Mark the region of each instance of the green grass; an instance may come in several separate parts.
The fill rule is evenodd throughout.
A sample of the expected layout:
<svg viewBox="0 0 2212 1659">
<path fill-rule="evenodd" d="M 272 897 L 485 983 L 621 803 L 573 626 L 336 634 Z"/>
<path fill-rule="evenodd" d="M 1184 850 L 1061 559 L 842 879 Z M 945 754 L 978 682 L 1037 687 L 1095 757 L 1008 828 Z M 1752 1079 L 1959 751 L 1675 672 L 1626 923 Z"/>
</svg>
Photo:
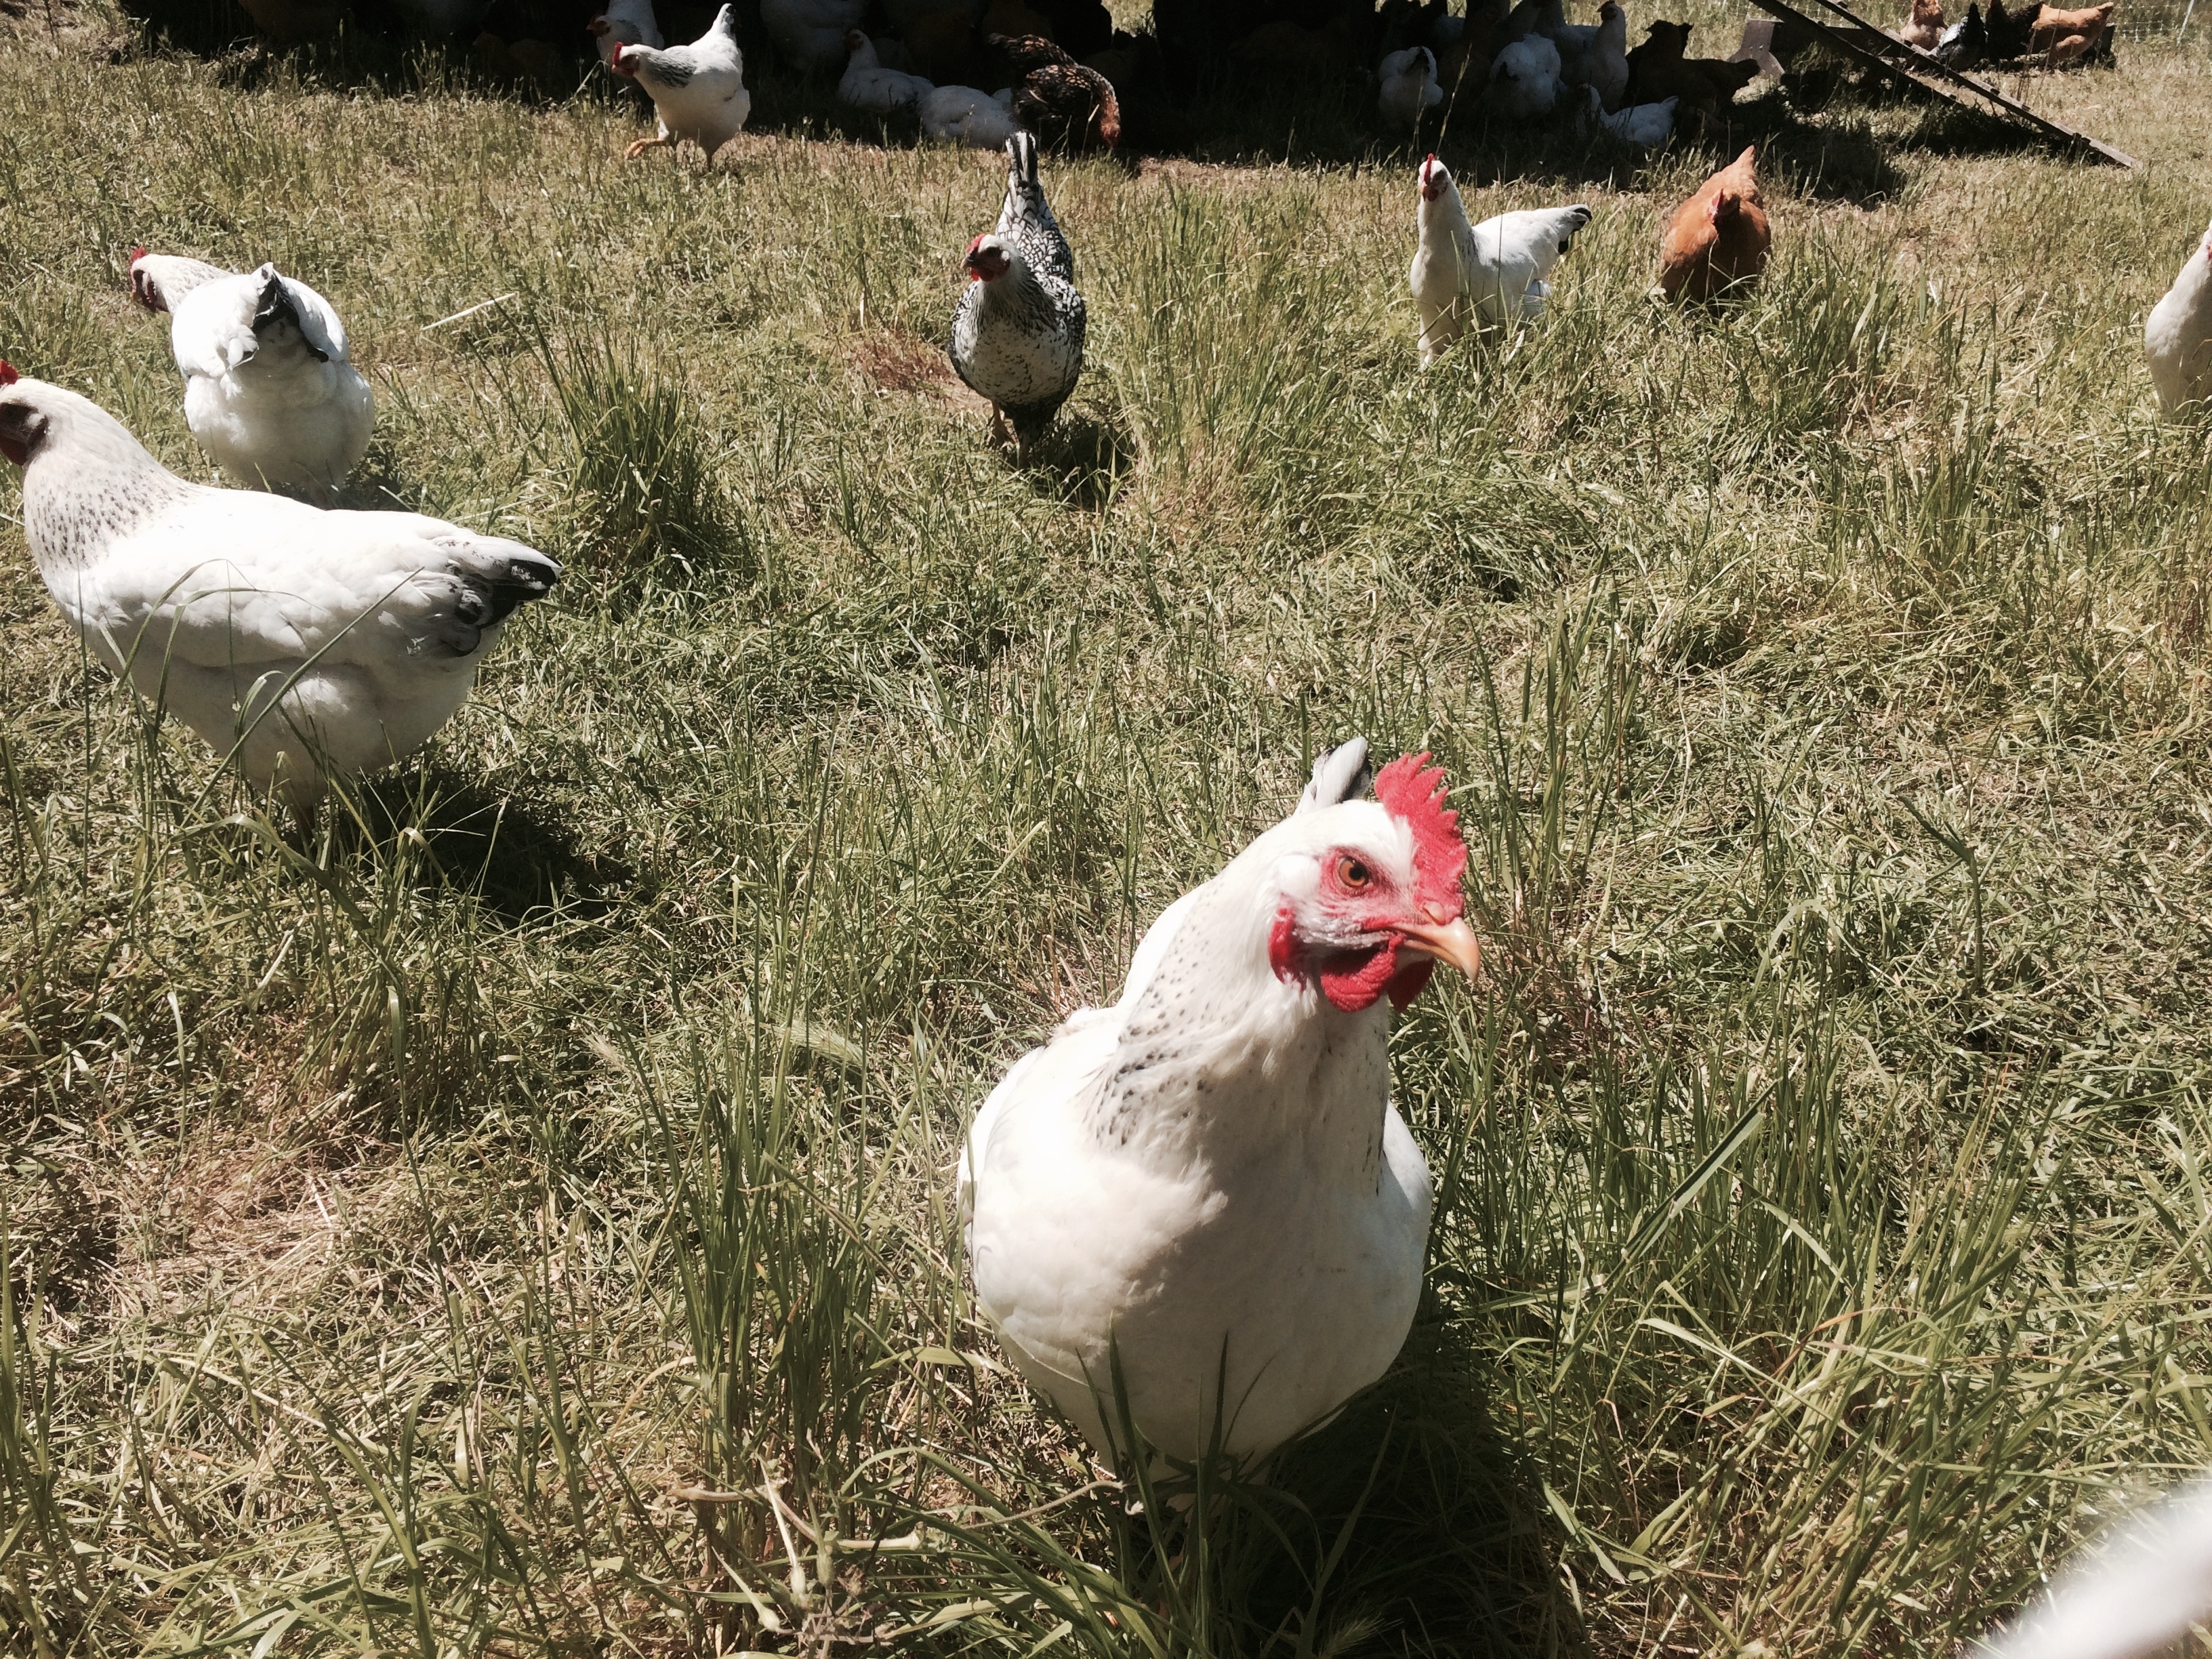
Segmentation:
<svg viewBox="0 0 2212 1659">
<path fill-rule="evenodd" d="M 2208 212 L 2203 44 L 2128 43 L 2125 73 L 2030 84 L 2030 98 L 2146 159 L 2141 173 L 2081 169 L 1918 111 L 1843 101 L 1808 124 L 1762 103 L 1778 258 L 1765 287 L 1726 314 L 1670 313 L 1647 298 L 1658 223 L 1711 157 L 1611 155 L 1471 130 L 1447 142 L 1477 212 L 1575 198 L 1596 206 L 1541 327 L 1415 372 L 1409 157 L 1358 150 L 1356 106 L 1319 92 L 1292 144 L 1224 138 L 1244 165 L 1053 166 L 1091 306 L 1091 366 L 1050 465 L 1013 471 L 939 366 L 960 248 L 997 211 L 998 164 L 782 130 L 742 142 L 715 173 L 616 159 L 636 118 L 611 100 L 519 106 L 441 74 L 337 89 L 281 61 L 248 91 L 191 58 L 47 46 L 35 18 L 0 63 L 0 356 L 95 397 L 195 477 L 163 327 L 128 305 L 121 264 L 133 242 L 295 270 L 342 307 L 381 408 L 358 503 L 417 507 L 547 548 L 570 574 L 509 630 L 471 703 L 423 755 L 289 845 L 189 733 L 154 725 L 64 632 L 12 526 L 0 538 L 0 1629 L 28 1654 L 848 1652 L 1179 1655 L 1942 1651 L 2006 1614 L 2100 1516 L 2212 1456 L 2211 775 L 2206 764 L 2212 428 L 2155 422 L 2138 331 Z M 1428 1297 L 1401 1364 L 1262 1487 L 1230 1486 L 1156 1530 L 1009 1374 L 966 1292 L 950 1202 L 959 1129 L 1007 1063 L 1070 1008 L 1110 995 L 1142 927 L 1288 806 L 1314 750 L 1349 732 L 1437 752 L 1456 787 L 1491 973 L 1417 1004 L 1395 1038 L 1398 1095 L 1441 1181 Z"/>
</svg>

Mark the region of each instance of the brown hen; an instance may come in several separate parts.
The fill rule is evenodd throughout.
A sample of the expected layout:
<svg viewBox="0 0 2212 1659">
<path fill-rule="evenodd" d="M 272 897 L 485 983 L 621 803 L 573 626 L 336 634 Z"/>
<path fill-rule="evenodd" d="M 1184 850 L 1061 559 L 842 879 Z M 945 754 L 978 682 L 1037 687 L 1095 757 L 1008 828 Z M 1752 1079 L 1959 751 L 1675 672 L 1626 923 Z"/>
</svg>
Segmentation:
<svg viewBox="0 0 2212 1659">
<path fill-rule="evenodd" d="M 1747 147 L 1734 162 L 1712 176 L 1676 211 L 1662 241 L 1660 285 L 1668 298 L 1701 301 L 1755 279 L 1764 270 L 1771 244 L 1771 230 L 1753 166 L 1755 147 Z"/>
</svg>

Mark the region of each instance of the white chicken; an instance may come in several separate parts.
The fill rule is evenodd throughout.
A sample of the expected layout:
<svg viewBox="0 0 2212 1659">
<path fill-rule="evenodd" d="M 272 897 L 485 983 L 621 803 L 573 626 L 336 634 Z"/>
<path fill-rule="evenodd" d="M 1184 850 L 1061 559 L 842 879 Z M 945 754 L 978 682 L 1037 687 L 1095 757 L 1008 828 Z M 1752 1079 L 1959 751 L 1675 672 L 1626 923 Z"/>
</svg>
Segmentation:
<svg viewBox="0 0 2212 1659">
<path fill-rule="evenodd" d="M 1579 121 L 1584 131 L 1595 127 L 1615 142 L 1633 148 L 1651 149 L 1664 144 L 1673 133 L 1679 96 L 1670 96 L 1657 102 L 1635 106 L 1608 113 L 1598 88 L 1586 84 L 1581 88 L 1585 104 L 1579 112 Z"/>
<path fill-rule="evenodd" d="M 1510 119 L 1531 122 L 1549 115 L 1555 107 L 1560 91 L 1561 56 L 1556 46 L 1546 35 L 1530 34 L 1500 49 L 1491 68 L 1490 103 L 1493 111 Z"/>
<path fill-rule="evenodd" d="M 636 140 L 625 149 L 625 159 L 632 159 L 654 147 L 677 148 L 686 138 L 700 146 L 708 163 L 725 143 L 744 131 L 751 100 L 743 81 L 743 58 L 737 41 L 732 6 L 720 7 L 705 35 L 688 46 L 662 49 L 626 44 L 617 48 L 611 64 L 617 75 L 635 78 L 653 101 L 658 121 L 657 137 Z"/>
<path fill-rule="evenodd" d="M 760 10 L 763 26 L 780 53 L 804 73 L 830 72 L 840 69 L 847 61 L 846 33 L 863 24 L 868 0 L 761 0 Z"/>
<path fill-rule="evenodd" d="M 1378 115 L 1386 128 L 1409 132 L 1414 131 L 1425 112 L 1443 102 L 1443 91 L 1439 82 L 1435 56 L 1426 46 L 1412 46 L 1384 56 L 1379 66 Z"/>
<path fill-rule="evenodd" d="M 1406 1339 L 1419 1295 L 1431 1196 L 1426 1163 L 1389 1098 L 1389 1008 L 1410 1005 L 1439 960 L 1475 975 L 1479 944 L 1461 915 L 1465 848 L 1427 756 L 1396 760 L 1375 778 L 1376 802 L 1352 799 L 1364 776 L 1364 744 L 1356 740 L 1322 759 L 1299 809 L 1160 916 L 1137 948 L 1118 1004 L 1078 1012 L 1010 1071 L 978 1115 L 963 1152 L 959 1201 L 978 1299 L 1021 1371 L 1103 1452 L 1134 1453 L 1118 1430 L 1123 1413 L 1153 1452 L 1188 1463 L 1216 1444 L 1236 1460 L 1252 1462 L 1323 1422 L 1387 1369 Z"/>
<path fill-rule="evenodd" d="M 836 91 L 840 102 L 866 113 L 889 115 L 901 110 L 913 109 L 934 88 L 928 80 L 882 66 L 875 46 L 866 33 L 857 28 L 848 31 L 845 38 L 850 56 Z"/>
<path fill-rule="evenodd" d="M 551 589 L 561 567 L 530 547 L 414 514 L 325 511 L 276 495 L 193 485 L 168 471 L 112 416 L 85 398 L 0 366 L 0 453 L 23 469 L 23 531 L 51 596 L 95 655 L 240 766 L 258 790 L 281 783 L 297 811 L 309 812 L 331 775 L 350 775 L 392 763 L 414 750 L 456 713 L 510 612 Z"/>
<path fill-rule="evenodd" d="M 981 149 L 1000 149 L 1020 127 L 1012 112 L 1013 89 L 1010 87 L 991 94 L 972 87 L 949 85 L 935 87 L 919 101 L 917 111 L 925 137 Z"/>
<path fill-rule="evenodd" d="M 2198 1479 L 2124 1523 L 2089 1559 L 2075 1563 L 2057 1577 L 2042 1600 L 2008 1632 L 1986 1640 L 1985 1659 L 2139 1659 L 2174 1650 L 2193 1627 L 2212 1620 L 2212 1480 Z"/>
<path fill-rule="evenodd" d="M 2162 411 L 2170 416 L 2194 400 L 2212 400 L 2212 228 L 2208 228 L 2198 246 L 2191 252 L 2168 292 L 2151 311 L 2145 329 L 2146 350 Z"/>
<path fill-rule="evenodd" d="M 1449 170 L 1431 154 L 1419 169 L 1418 244 L 1409 279 L 1421 319 L 1420 363 L 1425 368 L 1471 326 L 1493 326 L 1542 314 L 1550 295 L 1549 273 L 1593 214 L 1587 204 L 1510 212 L 1470 226 L 1456 184 Z"/>
<path fill-rule="evenodd" d="M 143 247 L 133 249 L 130 281 L 134 297 L 149 310 L 170 313 L 172 355 L 184 380 L 186 425 L 205 453 L 236 483 L 328 498 L 365 453 L 374 424 L 374 393 L 350 362 L 346 331 L 333 308 L 319 293 L 266 264 L 242 276 L 192 258 L 150 254 Z"/>
<path fill-rule="evenodd" d="M 1605 109 L 1613 109 L 1625 94 L 1631 73 L 1626 58 L 1626 22 L 1625 10 L 1613 0 L 1606 0 L 1600 9 L 1601 21 L 1587 43 L 1570 58 L 1563 51 L 1562 80 L 1566 86 L 1583 85 L 1598 89 Z"/>
<path fill-rule="evenodd" d="M 602 62 L 611 67 L 615 54 L 624 46 L 642 46 L 659 50 L 665 45 L 652 0 L 610 0 L 603 12 L 588 21 L 586 28 L 597 37 L 597 49 Z"/>
</svg>

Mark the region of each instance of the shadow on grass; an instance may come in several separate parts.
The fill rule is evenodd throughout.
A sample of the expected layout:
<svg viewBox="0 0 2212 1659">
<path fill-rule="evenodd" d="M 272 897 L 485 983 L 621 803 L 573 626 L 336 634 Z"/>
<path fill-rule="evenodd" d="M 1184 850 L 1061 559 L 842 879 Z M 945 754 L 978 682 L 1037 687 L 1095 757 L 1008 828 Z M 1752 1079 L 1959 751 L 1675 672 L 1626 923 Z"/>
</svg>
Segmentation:
<svg viewBox="0 0 2212 1659">
<path fill-rule="evenodd" d="M 556 912 L 571 918 L 593 919 L 613 911 L 637 876 L 635 866 L 600 848 L 583 848 L 557 816 L 514 797 L 430 770 L 410 769 L 395 775 L 373 780 L 358 789 L 354 816 L 336 832 L 386 846 L 409 835 L 418 836 L 430 868 L 442 884 L 472 893 L 495 915 L 512 924 Z"/>
<path fill-rule="evenodd" d="M 1455 1326 L 1431 1318 L 1417 1328 L 1393 1372 L 1323 1429 L 1284 1450 L 1265 1482 L 1220 1488 L 1203 1523 L 1193 1510 L 1157 1521 L 1111 1516 L 1107 1524 L 1121 1534 L 1122 1581 L 1137 1600 L 1181 1613 L 1176 1626 L 1193 1652 L 1328 1654 L 1375 1650 L 1411 1655 L 1542 1656 L 1583 1650 L 1583 1630 L 1558 1566 L 1540 1478 L 1489 1418 L 1479 1358 Z"/>
<path fill-rule="evenodd" d="M 1065 410 L 1024 459 L 1020 469 L 1025 480 L 1038 495 L 1085 512 L 1101 512 L 1110 501 L 1121 479 L 1134 465 L 1138 458 L 1133 440 L 1121 422 L 1110 413 L 1089 410 Z"/>
<path fill-rule="evenodd" d="M 1581 1623 L 1560 1576 L 1539 1476 L 1489 1419 L 1483 1377 L 1472 1348 L 1452 1326 L 1438 1322 L 1417 1327 L 1393 1373 L 1325 1429 L 1285 1453 L 1276 1476 L 1284 1492 L 1301 1501 L 1321 1540 L 1344 1540 L 1337 1579 L 1357 1590 L 1328 1608 L 1312 1637 L 1322 1652 L 1364 1630 L 1376 1644 L 1402 1653 L 1528 1656 L 1578 1652 L 1585 1646 Z M 1254 1583 L 1251 1609 L 1274 1627 L 1312 1595 L 1303 1572 L 1279 1551 L 1273 1568 Z"/>
</svg>

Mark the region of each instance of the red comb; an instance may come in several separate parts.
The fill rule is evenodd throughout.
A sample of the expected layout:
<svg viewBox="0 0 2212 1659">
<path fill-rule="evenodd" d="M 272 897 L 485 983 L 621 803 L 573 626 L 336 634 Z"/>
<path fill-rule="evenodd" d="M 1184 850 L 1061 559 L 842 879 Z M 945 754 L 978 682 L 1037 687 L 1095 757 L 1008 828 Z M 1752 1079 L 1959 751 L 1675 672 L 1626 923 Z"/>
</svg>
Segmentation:
<svg viewBox="0 0 2212 1659">
<path fill-rule="evenodd" d="M 1423 908 L 1438 907 L 1444 914 L 1435 918 L 1445 921 L 1460 916 L 1463 905 L 1461 882 L 1468 855 L 1457 826 L 1457 813 L 1444 805 L 1446 791 L 1443 769 L 1426 765 L 1431 757 L 1425 751 L 1417 756 L 1403 756 L 1383 767 L 1374 781 L 1374 795 L 1387 810 L 1407 823 L 1413 834 L 1415 870 Z"/>
<path fill-rule="evenodd" d="M 12 366 L 3 360 L 0 360 L 0 386 L 13 385 L 20 379 L 19 374 Z"/>
<path fill-rule="evenodd" d="M 143 245 L 134 246 L 131 251 L 129 263 L 134 266 L 137 262 L 149 255 L 149 249 Z"/>
</svg>

